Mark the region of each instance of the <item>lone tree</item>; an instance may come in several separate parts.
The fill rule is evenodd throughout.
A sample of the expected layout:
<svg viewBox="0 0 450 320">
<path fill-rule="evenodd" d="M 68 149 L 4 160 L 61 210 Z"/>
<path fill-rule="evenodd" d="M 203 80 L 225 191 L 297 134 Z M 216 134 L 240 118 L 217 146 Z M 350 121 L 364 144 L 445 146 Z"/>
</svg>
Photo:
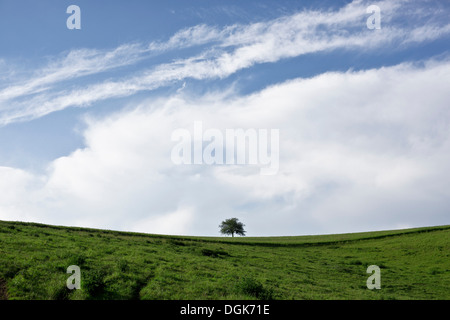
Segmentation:
<svg viewBox="0 0 450 320">
<path fill-rule="evenodd" d="M 240 222 L 239 222 L 237 218 L 229 218 L 231 219 L 227 219 L 224 221 L 219 225 L 220 231 L 223 234 L 231 234 L 233 238 L 235 233 L 240 235 L 245 236 L 244 224 Z"/>
</svg>

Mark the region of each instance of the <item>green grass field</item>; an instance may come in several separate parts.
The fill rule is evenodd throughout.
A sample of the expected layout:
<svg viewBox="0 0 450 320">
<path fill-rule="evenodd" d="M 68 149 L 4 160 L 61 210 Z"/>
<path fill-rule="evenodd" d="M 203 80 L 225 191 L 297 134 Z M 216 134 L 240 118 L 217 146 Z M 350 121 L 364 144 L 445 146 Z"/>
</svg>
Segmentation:
<svg viewBox="0 0 450 320">
<path fill-rule="evenodd" d="M 30 223 L 0 221 L 0 299 L 201 299 L 206 300 L 227 299 L 287 299 L 450 299 L 450 226 L 444 226 L 387 231 L 315 236 L 281 237 L 237 237 L 233 238 L 217 237 L 188 237 L 155 235 L 81 228 L 52 226 Z M 366 272 L 368 265 L 378 265 L 381 270 L 381 289 L 369 290 L 365 283 L 369 276 Z M 66 282 L 70 275 L 65 272 L 70 265 L 78 265 L 81 270 L 81 289 L 67 290 Z"/>
</svg>

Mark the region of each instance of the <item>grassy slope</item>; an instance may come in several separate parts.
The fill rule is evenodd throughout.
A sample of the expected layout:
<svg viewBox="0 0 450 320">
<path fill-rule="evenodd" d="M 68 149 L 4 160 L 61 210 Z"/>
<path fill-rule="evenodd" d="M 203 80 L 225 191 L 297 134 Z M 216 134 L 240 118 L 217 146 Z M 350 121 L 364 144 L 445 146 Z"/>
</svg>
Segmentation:
<svg viewBox="0 0 450 320">
<path fill-rule="evenodd" d="M 248 238 L 192 237 L 163 236 L 90 229 L 59 227 L 28 223 L 0 221 L 0 297 L 12 299 L 256 299 L 450 299 L 450 226 L 446 226 L 375 232 L 317 236 Z M 66 287 L 67 267 L 74 264 L 81 267 L 82 289 L 69 291 Z M 381 290 L 370 290 L 366 288 L 367 267 L 374 264 L 381 268 Z"/>
</svg>

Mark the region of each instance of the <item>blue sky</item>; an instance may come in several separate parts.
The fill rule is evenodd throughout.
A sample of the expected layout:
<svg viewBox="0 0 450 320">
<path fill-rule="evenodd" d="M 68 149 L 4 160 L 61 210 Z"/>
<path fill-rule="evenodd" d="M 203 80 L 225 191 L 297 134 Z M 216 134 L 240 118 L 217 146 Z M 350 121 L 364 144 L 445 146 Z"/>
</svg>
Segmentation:
<svg viewBox="0 0 450 320">
<path fill-rule="evenodd" d="M 217 226 L 223 219 L 236 216 L 247 225 L 248 235 L 290 235 L 351 232 L 431 225 L 448 224 L 450 143 L 449 138 L 449 75 L 450 5 L 446 2 L 426 1 L 35 1 L 0 0 L 0 219 L 172 234 L 217 235 Z M 178 128 L 192 129 L 193 123 L 199 120 L 214 129 L 241 128 L 280 129 L 280 169 L 276 175 L 263 177 L 247 166 L 175 166 L 170 158 L 171 133 Z M 69 30 L 66 25 L 68 5 L 78 5 L 81 10 L 81 30 Z M 380 7 L 381 29 L 368 29 L 366 21 L 372 15 L 365 10 L 372 4 Z"/>
</svg>

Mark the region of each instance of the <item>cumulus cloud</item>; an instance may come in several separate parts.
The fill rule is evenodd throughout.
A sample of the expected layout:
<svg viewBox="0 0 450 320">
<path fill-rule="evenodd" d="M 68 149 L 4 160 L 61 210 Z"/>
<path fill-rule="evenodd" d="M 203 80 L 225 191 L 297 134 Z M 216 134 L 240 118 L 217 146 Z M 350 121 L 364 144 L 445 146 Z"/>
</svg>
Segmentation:
<svg viewBox="0 0 450 320">
<path fill-rule="evenodd" d="M 450 61 L 428 61 L 423 64 L 406 64 L 369 70 L 326 73 L 307 79 L 299 78 L 274 85 L 253 94 L 241 96 L 231 90 L 226 93 L 213 92 L 200 96 L 184 90 L 169 97 L 151 99 L 107 116 L 86 119 L 85 146 L 67 156 L 53 160 L 43 177 L 12 168 L 1 168 L 0 187 L 0 219 L 9 220 L 20 219 L 66 225 L 73 225 L 161 233 L 204 235 L 218 235 L 218 222 L 235 215 L 247 225 L 248 235 L 291 235 L 311 233 L 346 232 L 410 226 L 448 223 L 450 143 L 449 102 Z M 259 128 L 280 130 L 280 166 L 277 175 L 261 176 L 258 166 L 218 165 L 175 165 L 171 160 L 171 150 L 175 144 L 171 139 L 172 132 L 179 128 L 193 130 L 194 121 L 202 121 L 203 127 L 224 130 L 228 128 Z"/>
</svg>

